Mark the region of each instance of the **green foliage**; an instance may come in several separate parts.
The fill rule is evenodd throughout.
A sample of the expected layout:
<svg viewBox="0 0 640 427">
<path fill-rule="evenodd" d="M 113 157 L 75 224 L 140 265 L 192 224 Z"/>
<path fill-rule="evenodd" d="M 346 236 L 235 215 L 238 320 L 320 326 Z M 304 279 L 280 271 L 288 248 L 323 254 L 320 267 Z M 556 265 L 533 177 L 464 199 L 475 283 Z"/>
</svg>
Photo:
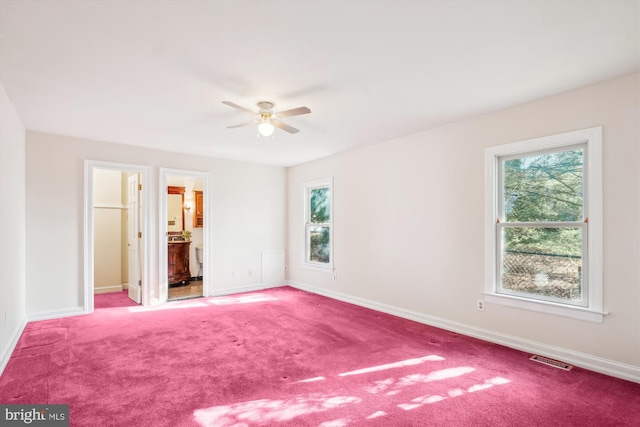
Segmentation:
<svg viewBox="0 0 640 427">
<path fill-rule="evenodd" d="M 330 259 L 330 235 L 328 227 L 316 227 L 316 230 L 312 230 L 310 236 L 310 260 L 313 261 L 325 263 L 329 263 Z"/>
<path fill-rule="evenodd" d="M 505 250 L 512 251 L 547 254 L 574 256 L 580 256 L 582 252 L 582 236 L 580 228 L 545 228 L 523 227 L 505 227 L 504 234 Z"/>
<path fill-rule="evenodd" d="M 548 222 L 581 221 L 583 216 L 583 149 L 573 149 L 564 151 L 541 154 L 504 161 L 503 166 L 504 187 L 503 191 L 505 218 L 507 222 Z M 580 255 L 582 235 L 579 228 L 549 228 L 537 227 L 515 228 L 506 227 L 504 236 L 505 249 L 541 253 L 571 255 Z"/>
<path fill-rule="evenodd" d="M 327 223 L 330 219 L 330 189 L 327 187 L 310 190 L 310 223 Z"/>
<path fill-rule="evenodd" d="M 327 187 L 311 189 L 309 199 L 310 207 L 310 222 L 313 224 L 324 224 L 330 222 L 330 189 Z M 317 226 L 312 226 L 310 232 L 310 252 L 309 256 L 311 261 L 329 263 L 330 259 L 330 231 L 329 227 Z"/>
</svg>

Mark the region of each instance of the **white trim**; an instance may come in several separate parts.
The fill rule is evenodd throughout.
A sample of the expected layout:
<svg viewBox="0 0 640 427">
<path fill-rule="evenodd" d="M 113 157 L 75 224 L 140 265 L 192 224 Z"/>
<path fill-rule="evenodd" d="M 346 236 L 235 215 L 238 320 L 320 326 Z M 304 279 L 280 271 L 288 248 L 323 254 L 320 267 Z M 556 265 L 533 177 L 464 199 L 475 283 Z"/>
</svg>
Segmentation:
<svg viewBox="0 0 640 427">
<path fill-rule="evenodd" d="M 597 323 L 603 323 L 603 317 L 609 313 L 601 312 L 592 310 L 578 306 L 574 306 L 539 300 L 534 300 L 513 295 L 490 293 L 484 293 L 484 301 L 492 303 L 532 311 L 556 315 L 564 317 Z"/>
<path fill-rule="evenodd" d="M 198 178 L 202 180 L 203 202 L 203 207 L 205 214 L 203 220 L 203 248 L 202 252 L 203 262 L 203 296 L 211 296 L 212 288 L 212 284 L 211 263 L 208 257 L 212 252 L 212 220 L 211 173 L 207 172 L 188 170 L 165 168 L 159 168 L 159 209 L 158 213 L 159 217 L 159 258 L 158 267 L 159 289 L 157 303 L 166 303 L 168 299 L 168 270 L 167 259 L 168 255 L 167 236 L 168 229 L 167 222 L 167 202 L 168 198 L 167 189 L 169 176 L 186 177 Z"/>
<path fill-rule="evenodd" d="M 595 322 L 602 322 L 602 316 L 607 314 L 603 306 L 603 223 L 602 190 L 602 126 L 531 139 L 492 147 L 485 148 L 485 259 L 484 290 L 485 298 L 490 302 L 544 313 L 548 313 Z M 507 296 L 496 293 L 498 271 L 497 270 L 496 213 L 500 207 L 495 181 L 499 178 L 498 158 L 516 154 L 523 154 L 545 150 L 573 146 L 585 143 L 586 175 L 585 186 L 588 193 L 585 202 L 585 215 L 588 219 L 587 268 L 584 274 L 587 279 L 587 296 L 588 306 L 581 309 L 575 306 L 560 304 L 554 305 L 545 301 Z"/>
<path fill-rule="evenodd" d="M 325 273 L 330 273 L 334 271 L 334 267 L 332 266 L 327 266 L 317 263 L 304 263 L 304 261 L 301 265 L 301 268 L 305 268 L 304 269 L 317 271 Z"/>
<path fill-rule="evenodd" d="M 128 210 L 128 206 L 122 205 L 122 204 L 97 202 L 93 206 L 94 208 L 105 209 L 111 209 Z"/>
<path fill-rule="evenodd" d="M 334 196 L 333 175 L 325 178 L 308 181 L 301 183 L 303 194 L 304 205 L 303 214 L 303 238 L 301 262 L 301 268 L 318 271 L 326 273 L 334 272 Z M 316 188 L 323 188 L 328 186 L 330 197 L 330 203 L 329 216 L 330 220 L 328 224 L 330 233 L 329 236 L 330 244 L 329 263 L 320 263 L 307 260 L 308 243 L 307 240 L 307 230 L 308 224 L 307 220 L 309 216 L 309 190 Z M 324 224 L 317 224 L 321 226 Z"/>
<path fill-rule="evenodd" d="M 223 288 L 215 289 L 210 296 L 222 296 L 240 293 L 256 291 L 280 287 L 284 285 L 283 284 L 271 286 L 265 286 L 261 283 L 254 283 L 256 284 L 245 285 L 234 287 Z"/>
<path fill-rule="evenodd" d="M 73 308 L 61 310 L 48 311 L 31 313 L 27 314 L 27 321 L 30 322 L 48 320 L 58 319 L 67 317 L 71 317 L 80 315 L 87 314 L 85 310 L 81 307 L 76 307 L 78 308 Z"/>
<path fill-rule="evenodd" d="M 289 286 L 309 292 L 335 299 L 421 323 L 501 345 L 528 353 L 538 354 L 562 361 L 590 370 L 614 377 L 640 383 L 640 367 L 602 358 L 568 349 L 495 332 L 448 320 L 424 314 L 333 291 L 319 288 L 299 282 L 287 281 Z"/>
<path fill-rule="evenodd" d="M 94 169 L 100 169 L 135 172 L 141 174 L 142 196 L 143 202 L 142 235 L 142 305 L 149 305 L 151 301 L 150 278 L 150 242 L 151 238 L 150 229 L 150 201 L 149 180 L 150 170 L 148 166 L 84 159 L 84 267 L 84 293 L 83 314 L 93 313 L 94 307 L 94 302 L 93 298 L 95 285 L 94 280 L 94 219 L 93 215 Z"/>
<path fill-rule="evenodd" d="M 94 287 L 94 296 L 95 294 L 104 293 L 119 292 L 124 289 L 122 284 L 117 284 L 119 285 L 110 285 Z"/>
<path fill-rule="evenodd" d="M 2 356 L 0 363 L 0 376 L 2 375 L 10 359 L 13 354 L 21 336 L 25 329 L 28 322 L 25 318 L 14 332 L 10 340 L 5 352 Z"/>
</svg>

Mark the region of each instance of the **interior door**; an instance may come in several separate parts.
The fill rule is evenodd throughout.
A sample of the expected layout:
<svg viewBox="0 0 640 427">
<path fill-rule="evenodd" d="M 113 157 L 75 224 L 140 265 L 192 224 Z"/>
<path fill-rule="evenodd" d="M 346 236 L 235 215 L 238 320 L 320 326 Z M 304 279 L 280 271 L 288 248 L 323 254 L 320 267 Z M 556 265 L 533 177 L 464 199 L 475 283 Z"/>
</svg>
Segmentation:
<svg viewBox="0 0 640 427">
<path fill-rule="evenodd" d="M 140 218 L 141 220 L 140 209 L 141 191 L 138 172 L 128 176 L 128 256 L 129 260 L 128 285 L 128 297 L 138 304 L 141 304 L 141 277 L 141 249 Z"/>
</svg>

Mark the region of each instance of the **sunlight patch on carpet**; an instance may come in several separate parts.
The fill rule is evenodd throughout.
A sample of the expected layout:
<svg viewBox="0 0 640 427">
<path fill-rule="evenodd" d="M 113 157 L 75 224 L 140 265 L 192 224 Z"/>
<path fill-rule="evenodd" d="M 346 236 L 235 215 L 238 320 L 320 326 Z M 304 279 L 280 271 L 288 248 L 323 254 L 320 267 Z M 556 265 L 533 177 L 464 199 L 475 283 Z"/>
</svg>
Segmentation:
<svg viewBox="0 0 640 427">
<path fill-rule="evenodd" d="M 372 419 L 387 415 L 387 413 L 383 411 L 379 410 L 381 411 L 377 411 L 365 418 L 368 419 Z"/>
<path fill-rule="evenodd" d="M 430 355 L 419 358 L 409 359 L 403 361 L 370 367 L 352 371 L 339 374 L 340 377 L 345 376 L 356 375 L 380 371 L 390 369 L 403 367 L 417 365 L 423 363 L 427 361 L 441 361 L 446 359 L 439 356 L 434 355 Z"/>
<path fill-rule="evenodd" d="M 348 405 L 361 402 L 360 398 L 353 396 L 331 396 L 318 394 L 307 396 L 298 396 L 287 399 L 264 399 L 228 405 L 217 406 L 195 410 L 193 414 L 194 419 L 201 427 L 209 427 L 232 426 L 241 423 L 257 423 L 289 421 L 299 416 L 314 413 L 322 412 Z"/>
<path fill-rule="evenodd" d="M 405 387 L 414 385 L 418 383 L 425 383 L 458 377 L 475 371 L 475 368 L 469 367 L 457 367 L 455 368 L 449 368 L 432 372 L 426 375 L 422 374 L 413 374 L 403 377 L 398 382 L 398 386 Z"/>
<path fill-rule="evenodd" d="M 405 410 L 410 410 L 418 408 L 424 405 L 436 403 L 452 397 L 457 397 L 467 393 L 472 393 L 490 388 L 496 385 L 501 385 L 510 383 L 510 381 L 501 377 L 495 377 L 490 379 L 485 380 L 483 384 L 478 384 L 468 387 L 466 391 L 458 388 L 450 391 L 449 390 L 448 397 L 437 395 L 426 395 L 417 397 L 408 402 L 399 404 L 398 407 Z"/>
<path fill-rule="evenodd" d="M 181 301 L 176 301 L 156 306 L 141 306 L 129 307 L 128 310 L 133 313 L 140 312 L 149 312 L 167 310 L 182 309 L 197 308 L 208 307 L 208 305 L 201 302 L 189 300 L 191 302 Z"/>
<path fill-rule="evenodd" d="M 260 302 L 271 301 L 275 301 L 279 299 L 269 295 L 263 294 L 246 294 L 248 295 L 232 296 L 215 297 L 206 300 L 208 302 L 215 305 L 221 305 L 242 304 Z"/>
<path fill-rule="evenodd" d="M 344 427 L 348 425 L 350 420 L 346 419 L 342 418 L 344 419 L 339 419 L 323 422 L 322 423 L 317 426 L 319 427 Z"/>
<path fill-rule="evenodd" d="M 326 378 L 322 376 L 318 376 L 320 377 L 316 377 L 303 380 L 297 381 L 299 383 L 303 383 L 321 381 L 326 379 Z"/>
<path fill-rule="evenodd" d="M 455 368 L 450 368 L 434 371 L 426 375 L 418 373 L 407 375 L 398 379 L 390 378 L 374 381 L 373 385 L 365 387 L 365 391 L 374 394 L 385 392 L 387 396 L 392 396 L 398 394 L 401 389 L 421 384 L 455 378 L 475 371 L 475 368 L 469 367 L 457 367 Z"/>
</svg>

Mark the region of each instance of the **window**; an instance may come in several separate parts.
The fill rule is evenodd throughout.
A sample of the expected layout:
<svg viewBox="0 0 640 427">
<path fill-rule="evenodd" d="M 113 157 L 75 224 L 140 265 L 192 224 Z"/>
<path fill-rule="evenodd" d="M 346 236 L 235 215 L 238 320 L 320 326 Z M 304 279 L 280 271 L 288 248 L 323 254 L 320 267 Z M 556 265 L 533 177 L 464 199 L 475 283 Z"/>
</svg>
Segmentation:
<svg viewBox="0 0 640 427">
<path fill-rule="evenodd" d="M 333 241 L 332 224 L 332 179 L 331 178 L 310 182 L 304 184 L 305 204 L 305 246 L 304 263 L 307 267 L 325 269 L 332 268 L 333 262 L 332 245 Z"/>
<path fill-rule="evenodd" d="M 485 292 L 488 301 L 528 309 L 602 322 L 602 261 L 601 127 L 572 132 L 488 148 L 485 153 L 487 176 L 486 190 L 487 218 L 486 240 L 487 256 Z"/>
</svg>

